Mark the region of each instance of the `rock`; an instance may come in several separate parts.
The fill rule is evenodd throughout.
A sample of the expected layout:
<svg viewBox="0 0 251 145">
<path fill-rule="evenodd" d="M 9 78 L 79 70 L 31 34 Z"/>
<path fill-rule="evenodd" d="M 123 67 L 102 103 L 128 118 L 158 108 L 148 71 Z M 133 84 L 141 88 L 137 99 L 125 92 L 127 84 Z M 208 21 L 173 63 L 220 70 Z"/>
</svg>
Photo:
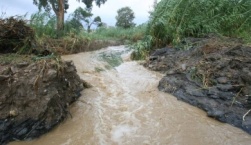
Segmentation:
<svg viewBox="0 0 251 145">
<path fill-rule="evenodd" d="M 7 75 L 11 74 L 11 68 L 10 67 L 6 67 L 0 74 L 3 75 Z"/>
<path fill-rule="evenodd" d="M 244 95 L 246 95 L 251 96 L 251 86 L 249 85 L 250 86 L 245 86 L 242 91 Z"/>
<path fill-rule="evenodd" d="M 25 67 L 29 65 L 29 63 L 25 62 L 20 63 L 16 64 L 17 67 L 20 68 Z"/>
<path fill-rule="evenodd" d="M 244 69 L 241 75 L 240 75 L 243 81 L 248 84 L 251 85 L 251 72 L 249 72 L 245 69 Z M 245 70 L 245 71 L 244 72 L 244 70 Z"/>
<path fill-rule="evenodd" d="M 28 131 L 29 130 L 25 127 L 26 128 L 22 128 L 19 132 L 18 130 L 17 136 L 21 136 L 25 135 Z"/>
<path fill-rule="evenodd" d="M 18 72 L 18 68 L 14 67 L 11 67 L 11 72 L 14 74 Z"/>
<path fill-rule="evenodd" d="M 10 110 L 9 115 L 12 117 L 16 117 L 18 114 L 19 113 L 15 110 Z"/>
<path fill-rule="evenodd" d="M 7 75 L 0 75 L 0 81 L 2 81 L 7 79 L 11 76 Z"/>
<path fill-rule="evenodd" d="M 76 70 L 77 69 L 73 66 L 68 66 L 66 69 L 67 74 L 68 73 L 75 72 Z"/>
<path fill-rule="evenodd" d="M 74 65 L 73 61 L 65 61 L 65 62 L 67 66 L 71 66 Z"/>
<path fill-rule="evenodd" d="M 84 88 L 89 88 L 94 87 L 92 85 L 84 80 L 81 80 L 83 84 Z"/>
<path fill-rule="evenodd" d="M 181 64 L 181 67 L 184 72 L 186 69 L 186 64 Z"/>
<path fill-rule="evenodd" d="M 158 58 L 158 56 L 150 56 L 149 59 L 151 61 L 157 60 Z"/>
<path fill-rule="evenodd" d="M 203 90 L 202 89 L 198 89 L 198 88 L 191 85 L 185 87 L 186 93 L 187 93 L 193 96 L 201 97 L 205 96 Z"/>
<path fill-rule="evenodd" d="M 231 92 L 223 92 L 219 91 L 218 94 L 218 95 L 220 99 L 225 101 L 230 100 L 232 100 L 235 95 Z"/>
<path fill-rule="evenodd" d="M 54 69 L 50 69 L 47 71 L 47 75 L 46 73 L 45 77 L 47 80 L 51 80 L 57 77 L 57 71 Z"/>
<path fill-rule="evenodd" d="M 234 88 L 234 86 L 229 84 L 225 85 L 220 84 L 220 85 L 215 86 L 221 91 L 225 91 L 225 92 L 230 90 Z"/>
<path fill-rule="evenodd" d="M 217 96 L 219 91 L 217 88 L 213 87 L 212 87 L 208 89 L 208 93 L 206 94 L 210 95 Z"/>
<path fill-rule="evenodd" d="M 218 83 L 222 84 L 226 84 L 228 82 L 228 78 L 224 77 L 221 77 L 217 78 Z"/>
<path fill-rule="evenodd" d="M 214 117 L 218 118 L 224 115 L 224 111 L 218 110 L 220 109 L 214 108 L 216 109 L 213 109 L 207 112 L 207 114 L 209 117 L 213 117 L 214 119 Z"/>
<path fill-rule="evenodd" d="M 152 53 L 151 56 L 157 56 L 166 54 L 166 53 L 169 51 L 167 50 L 171 48 L 163 48 L 161 49 L 154 50 L 156 51 Z"/>
</svg>

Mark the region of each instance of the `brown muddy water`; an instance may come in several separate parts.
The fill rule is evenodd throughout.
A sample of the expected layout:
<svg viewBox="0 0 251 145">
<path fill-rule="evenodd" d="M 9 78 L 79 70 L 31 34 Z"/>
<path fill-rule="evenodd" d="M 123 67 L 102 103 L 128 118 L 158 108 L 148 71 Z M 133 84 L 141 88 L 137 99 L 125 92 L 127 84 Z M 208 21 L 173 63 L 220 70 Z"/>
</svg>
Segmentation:
<svg viewBox="0 0 251 145">
<path fill-rule="evenodd" d="M 13 142 L 9 145 L 164 145 L 168 144 L 173 145 L 251 145 L 251 136 L 239 129 L 217 121 L 206 116 L 206 113 L 194 107 L 180 101 L 168 94 L 158 91 L 157 87 L 159 81 L 163 75 L 156 72 L 149 71 L 140 64 L 140 62 L 130 61 L 130 52 L 123 46 L 111 47 L 97 51 L 64 56 L 63 60 L 73 60 L 82 79 L 92 84 L 93 88 L 85 89 L 78 101 L 73 104 L 70 110 L 72 117 L 70 117 L 50 132 L 33 141 L 19 142 Z"/>
</svg>

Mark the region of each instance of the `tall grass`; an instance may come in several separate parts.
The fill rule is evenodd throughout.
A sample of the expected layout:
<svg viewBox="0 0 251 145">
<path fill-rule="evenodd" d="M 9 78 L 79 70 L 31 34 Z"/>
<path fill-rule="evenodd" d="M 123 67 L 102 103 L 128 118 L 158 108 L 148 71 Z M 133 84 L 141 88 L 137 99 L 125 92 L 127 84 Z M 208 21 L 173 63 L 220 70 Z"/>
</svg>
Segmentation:
<svg viewBox="0 0 251 145">
<path fill-rule="evenodd" d="M 161 0 L 155 7 L 154 11 L 150 13 L 150 19 L 148 23 L 146 35 L 146 39 L 134 45 L 136 58 L 143 58 L 146 56 L 146 52 L 148 52 L 152 49 L 166 46 L 168 44 L 178 45 L 184 37 L 198 37 L 206 35 L 209 33 L 214 33 L 225 36 L 232 37 L 239 37 L 251 40 L 250 36 L 251 32 L 251 0 Z"/>
<path fill-rule="evenodd" d="M 91 35 L 91 38 L 95 38 L 107 40 L 120 40 L 125 41 L 127 40 L 132 42 L 136 42 L 144 37 L 146 30 L 146 24 L 143 24 L 136 27 L 132 27 L 127 29 L 116 27 L 111 27 L 107 28 L 103 27 L 99 28 L 89 35 Z"/>
<path fill-rule="evenodd" d="M 48 12 L 39 12 L 32 14 L 30 18 L 30 26 L 35 30 L 36 34 L 37 37 L 48 36 L 53 37 L 51 38 L 55 38 L 57 37 L 56 26 L 56 16 L 51 14 Z"/>
<path fill-rule="evenodd" d="M 161 0 L 157 5 L 156 9 L 151 15 L 148 27 L 148 34 L 152 36 L 154 40 L 154 43 L 158 46 L 163 46 L 169 43 L 175 43 L 179 42 L 182 38 L 190 36 L 196 37 L 204 35 L 210 33 L 217 33 L 225 36 L 234 37 L 238 37 L 245 36 L 251 32 L 251 0 Z"/>
</svg>

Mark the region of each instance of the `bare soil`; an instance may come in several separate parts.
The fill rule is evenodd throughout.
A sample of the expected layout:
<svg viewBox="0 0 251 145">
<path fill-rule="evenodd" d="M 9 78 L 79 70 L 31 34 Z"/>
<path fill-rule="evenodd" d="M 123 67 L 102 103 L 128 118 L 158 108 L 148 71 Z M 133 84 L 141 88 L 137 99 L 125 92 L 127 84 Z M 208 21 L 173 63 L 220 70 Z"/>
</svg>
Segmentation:
<svg viewBox="0 0 251 145">
<path fill-rule="evenodd" d="M 213 37 L 209 37 L 205 38 L 187 38 L 180 47 L 189 49 L 187 50 L 180 50 L 176 48 L 168 47 L 157 50 L 153 52 L 145 66 L 153 70 L 163 72 L 167 75 L 160 80 L 158 88 L 162 91 L 172 94 L 181 100 L 205 110 L 209 116 L 214 118 L 222 122 L 228 123 L 234 126 L 238 127 L 251 134 L 251 111 L 250 113 L 251 105 L 251 47 L 243 45 L 241 41 L 237 39 Z"/>
<path fill-rule="evenodd" d="M 13 140 L 25 140 L 37 137 L 49 131 L 68 116 L 70 116 L 68 110 L 68 106 L 80 96 L 80 92 L 83 88 L 83 84 L 76 72 L 75 67 L 71 61 L 63 62 L 58 58 L 54 59 L 43 59 L 36 61 L 22 61 L 13 63 L 0 63 L 0 136 L 0 144 L 5 144 Z M 14 59 L 18 61 L 22 59 Z"/>
</svg>

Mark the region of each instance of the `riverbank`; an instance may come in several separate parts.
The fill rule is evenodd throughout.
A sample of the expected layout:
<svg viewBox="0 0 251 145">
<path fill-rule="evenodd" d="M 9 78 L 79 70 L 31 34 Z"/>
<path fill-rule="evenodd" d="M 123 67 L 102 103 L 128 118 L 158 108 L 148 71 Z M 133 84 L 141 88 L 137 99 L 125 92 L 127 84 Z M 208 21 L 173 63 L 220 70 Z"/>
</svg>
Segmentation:
<svg viewBox="0 0 251 145">
<path fill-rule="evenodd" d="M 251 105 L 251 47 L 244 45 L 241 41 L 237 39 L 214 37 L 209 37 L 205 38 L 189 38 L 184 41 L 182 47 L 189 50 L 180 50 L 169 47 L 157 50 L 150 56 L 149 61 L 144 65 L 152 70 L 164 72 L 166 75 L 161 80 L 158 86 L 159 90 L 172 94 L 179 99 L 204 110 L 207 112 L 208 116 L 218 120 L 232 125 L 238 127 L 251 134 L 251 112 L 250 114 Z"/>
<path fill-rule="evenodd" d="M 0 67 L 0 134 L 0 144 L 4 144 L 14 140 L 27 140 L 35 138 L 49 131 L 69 116 L 71 116 L 68 110 L 70 104 L 75 101 L 80 96 L 80 92 L 83 88 L 82 82 L 76 72 L 75 67 L 71 61 L 62 62 L 59 57 L 43 59 L 34 61 L 30 55 L 21 55 L 11 54 L 15 56 L 15 62 L 8 63 L 11 53 L 6 56 L 0 55 L 1 60 Z"/>
<path fill-rule="evenodd" d="M 38 138 L 31 141 L 13 142 L 9 145 L 53 145 L 68 144 L 72 145 L 91 144 L 121 144 L 125 145 L 144 144 L 180 144 L 192 145 L 196 144 L 201 145 L 220 145 L 224 144 L 233 145 L 239 144 L 244 145 L 249 145 L 251 141 L 251 136 L 240 129 L 224 123 L 222 123 L 206 116 L 205 112 L 197 108 L 183 102 L 179 101 L 171 95 L 158 90 L 159 80 L 164 76 L 161 73 L 149 70 L 142 66 L 142 62 L 134 61 L 130 61 L 130 51 L 123 46 L 105 48 L 97 51 L 87 52 L 63 56 L 62 59 L 68 61 L 72 60 L 76 67 L 79 77 L 92 84 L 92 87 L 81 92 L 81 97 L 69 107 L 72 117 L 63 122 L 53 130 Z"/>
</svg>

